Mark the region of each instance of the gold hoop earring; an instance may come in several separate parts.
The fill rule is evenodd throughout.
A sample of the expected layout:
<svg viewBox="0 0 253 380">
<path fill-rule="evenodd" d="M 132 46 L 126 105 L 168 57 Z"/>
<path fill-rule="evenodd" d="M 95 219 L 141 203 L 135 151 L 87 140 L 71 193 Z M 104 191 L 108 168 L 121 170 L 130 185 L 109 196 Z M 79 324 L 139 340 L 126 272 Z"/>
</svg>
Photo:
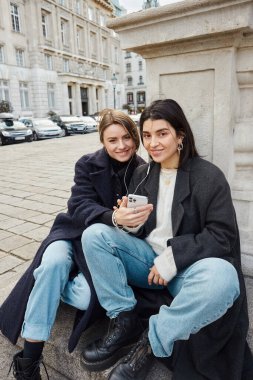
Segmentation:
<svg viewBox="0 0 253 380">
<path fill-rule="evenodd" d="M 181 142 L 182 143 L 178 143 L 177 149 L 179 152 L 183 150 L 183 143 Z"/>
</svg>

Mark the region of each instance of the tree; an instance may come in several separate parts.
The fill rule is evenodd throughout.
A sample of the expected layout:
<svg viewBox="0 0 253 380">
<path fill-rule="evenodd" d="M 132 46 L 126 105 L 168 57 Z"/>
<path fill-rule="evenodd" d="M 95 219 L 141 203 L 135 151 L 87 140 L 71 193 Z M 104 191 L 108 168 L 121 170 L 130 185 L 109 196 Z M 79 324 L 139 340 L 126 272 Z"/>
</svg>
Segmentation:
<svg viewBox="0 0 253 380">
<path fill-rule="evenodd" d="M 13 108 L 10 101 L 5 100 L 1 100 L 0 103 L 0 113 L 9 113 L 13 112 Z"/>
<path fill-rule="evenodd" d="M 57 116 L 57 113 L 52 110 L 49 110 L 47 114 L 48 118 L 49 117 Z"/>
</svg>

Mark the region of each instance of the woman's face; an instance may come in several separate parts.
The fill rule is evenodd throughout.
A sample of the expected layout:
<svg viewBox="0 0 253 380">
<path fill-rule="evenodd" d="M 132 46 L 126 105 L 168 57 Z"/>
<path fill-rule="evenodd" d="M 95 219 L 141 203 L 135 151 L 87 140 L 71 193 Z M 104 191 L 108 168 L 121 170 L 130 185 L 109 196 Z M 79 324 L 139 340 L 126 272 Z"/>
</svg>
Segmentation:
<svg viewBox="0 0 253 380">
<path fill-rule="evenodd" d="M 177 168 L 179 163 L 179 153 L 177 149 L 179 143 L 182 143 L 182 137 L 176 135 L 176 131 L 167 121 L 162 119 L 158 120 L 153 120 L 149 119 L 144 122 L 143 127 L 143 143 L 145 148 L 149 154 L 155 162 L 160 163 L 162 168 Z"/>
<path fill-rule="evenodd" d="M 112 124 L 104 130 L 103 137 L 103 144 L 106 149 L 109 156 L 116 160 L 120 162 L 124 162 L 129 160 L 134 154 L 136 150 L 136 146 L 133 139 L 129 133 L 126 128 L 121 125 L 117 124 Z"/>
</svg>

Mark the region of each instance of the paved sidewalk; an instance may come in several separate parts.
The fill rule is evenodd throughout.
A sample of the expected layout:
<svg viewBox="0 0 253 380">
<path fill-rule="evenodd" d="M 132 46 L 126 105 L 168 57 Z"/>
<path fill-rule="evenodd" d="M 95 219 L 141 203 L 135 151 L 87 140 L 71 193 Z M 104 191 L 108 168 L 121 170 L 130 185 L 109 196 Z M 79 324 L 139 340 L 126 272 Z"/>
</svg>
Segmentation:
<svg viewBox="0 0 253 380">
<path fill-rule="evenodd" d="M 75 162 L 84 154 L 94 151 L 100 147 L 98 132 L 90 134 L 70 136 L 63 138 L 4 146 L 0 146 L 0 161 L 1 165 L 0 172 L 0 288 L 0 305 L 30 263 L 40 243 L 47 235 L 55 217 L 60 211 L 65 211 L 67 201 L 70 195 L 70 190 L 73 183 L 74 169 Z"/>
</svg>

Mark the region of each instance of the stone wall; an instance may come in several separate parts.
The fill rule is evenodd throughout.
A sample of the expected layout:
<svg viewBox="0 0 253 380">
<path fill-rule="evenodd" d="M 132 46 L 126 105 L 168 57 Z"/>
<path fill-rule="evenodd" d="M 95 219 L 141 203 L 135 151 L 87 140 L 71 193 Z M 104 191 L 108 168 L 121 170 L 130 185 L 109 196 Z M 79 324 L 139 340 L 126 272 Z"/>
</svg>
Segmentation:
<svg viewBox="0 0 253 380">
<path fill-rule="evenodd" d="M 213 162 L 223 170 L 231 186 L 234 203 L 236 209 L 241 236 L 244 273 L 253 275 L 253 0 L 188 0 L 174 4 L 131 14 L 112 21 L 107 25 L 119 33 L 122 48 L 140 54 L 146 59 L 147 71 L 147 104 L 158 98 L 173 98 L 183 107 L 193 129 L 200 154 Z"/>
</svg>

